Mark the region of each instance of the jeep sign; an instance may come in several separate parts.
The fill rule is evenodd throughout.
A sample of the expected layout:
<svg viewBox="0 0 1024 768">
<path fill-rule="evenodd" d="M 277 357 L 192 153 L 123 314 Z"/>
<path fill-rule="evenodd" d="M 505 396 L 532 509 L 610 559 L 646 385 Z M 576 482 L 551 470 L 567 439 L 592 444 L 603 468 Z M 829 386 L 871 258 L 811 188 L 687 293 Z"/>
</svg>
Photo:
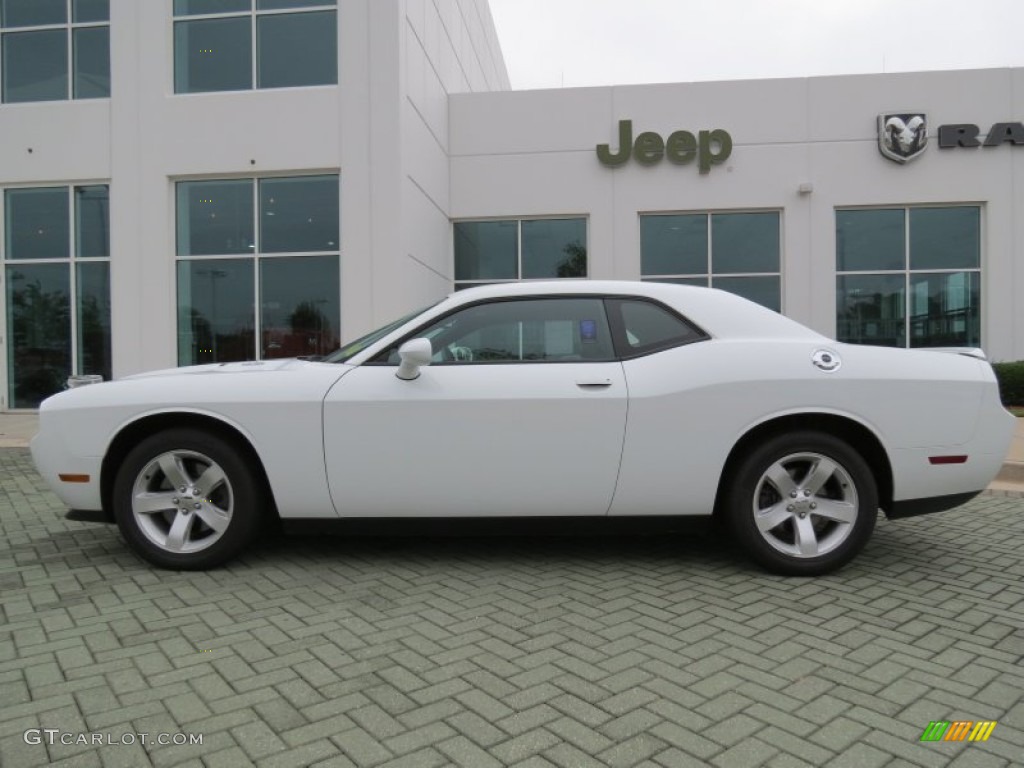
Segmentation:
<svg viewBox="0 0 1024 768">
<path fill-rule="evenodd" d="M 707 174 L 713 166 L 723 163 L 731 154 L 732 139 L 729 133 L 720 129 L 698 131 L 697 135 L 685 130 L 676 130 L 665 139 L 656 132 L 640 132 L 634 143 L 632 120 L 620 120 L 619 125 L 619 150 L 613 154 L 608 143 L 596 146 L 597 159 L 604 165 L 614 168 L 626 164 L 632 155 L 640 165 L 654 165 L 666 157 L 674 164 L 685 165 L 696 159 L 700 174 Z"/>
</svg>

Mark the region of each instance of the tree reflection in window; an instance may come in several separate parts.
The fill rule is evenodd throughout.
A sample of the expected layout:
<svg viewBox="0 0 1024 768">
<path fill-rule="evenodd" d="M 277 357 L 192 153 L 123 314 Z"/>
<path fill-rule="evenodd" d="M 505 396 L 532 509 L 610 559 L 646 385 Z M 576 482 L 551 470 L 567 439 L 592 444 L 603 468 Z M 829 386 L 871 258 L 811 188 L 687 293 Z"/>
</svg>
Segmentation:
<svg viewBox="0 0 1024 768">
<path fill-rule="evenodd" d="M 70 305 L 67 284 L 67 265 L 46 264 L 8 271 L 9 300 L 9 322 L 12 365 L 12 406 L 16 408 L 35 407 L 46 397 L 64 388 L 64 384 L 71 371 L 71 356 L 69 311 Z"/>
</svg>

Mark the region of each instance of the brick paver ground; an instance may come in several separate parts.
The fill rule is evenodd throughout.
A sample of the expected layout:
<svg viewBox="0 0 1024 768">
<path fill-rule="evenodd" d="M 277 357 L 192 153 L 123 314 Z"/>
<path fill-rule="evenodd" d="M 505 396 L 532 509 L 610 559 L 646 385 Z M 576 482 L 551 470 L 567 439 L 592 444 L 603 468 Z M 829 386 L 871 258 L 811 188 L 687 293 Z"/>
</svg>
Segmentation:
<svg viewBox="0 0 1024 768">
<path fill-rule="evenodd" d="M 957 511 L 893 524 L 880 519 L 873 541 L 854 564 L 834 576 L 810 580 L 773 577 L 752 568 L 729 545 L 708 537 L 500 538 L 295 538 L 263 546 L 230 567 L 208 573 L 157 572 L 128 552 L 113 527 L 67 522 L 58 500 L 44 489 L 24 450 L 1 450 L 0 455 L 0 765 L 21 768 L 50 764 L 73 766 L 468 766 L 721 766 L 999 766 L 1024 764 L 1024 499 L 987 495 Z M 203 745 L 59 745 L 25 744 L 26 729 L 54 729 L 119 741 L 124 734 L 203 734 Z M 921 744 L 918 740 L 930 720 L 998 720 L 989 742 Z"/>
</svg>

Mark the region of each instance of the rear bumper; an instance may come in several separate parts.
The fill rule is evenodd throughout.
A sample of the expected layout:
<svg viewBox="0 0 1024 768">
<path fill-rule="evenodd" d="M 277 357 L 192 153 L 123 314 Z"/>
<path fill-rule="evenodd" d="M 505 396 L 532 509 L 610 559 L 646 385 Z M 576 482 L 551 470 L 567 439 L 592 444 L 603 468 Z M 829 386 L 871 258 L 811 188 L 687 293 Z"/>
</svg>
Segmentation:
<svg viewBox="0 0 1024 768">
<path fill-rule="evenodd" d="M 894 482 L 894 495 L 893 508 L 898 509 L 904 505 L 911 509 L 935 499 L 935 505 L 944 510 L 963 502 L 943 505 L 942 499 L 975 495 L 988 486 L 1000 471 L 1009 450 L 1018 420 L 1001 406 L 997 387 L 994 382 L 987 386 L 979 411 L 978 422 L 971 439 L 958 444 L 952 443 L 891 450 L 890 457 Z M 967 456 L 962 463 L 931 462 L 934 457 Z"/>
<path fill-rule="evenodd" d="M 968 502 L 983 491 L 974 491 L 927 498 L 911 499 L 893 502 L 890 509 L 885 512 L 888 519 L 899 519 L 934 513 L 949 510 Z"/>
</svg>

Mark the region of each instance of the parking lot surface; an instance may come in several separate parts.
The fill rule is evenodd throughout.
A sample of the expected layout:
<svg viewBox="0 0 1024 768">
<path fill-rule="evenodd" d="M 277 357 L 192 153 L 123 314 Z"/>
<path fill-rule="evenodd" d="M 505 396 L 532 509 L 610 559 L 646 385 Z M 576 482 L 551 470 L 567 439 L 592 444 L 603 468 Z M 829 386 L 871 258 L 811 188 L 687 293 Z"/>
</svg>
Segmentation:
<svg viewBox="0 0 1024 768">
<path fill-rule="evenodd" d="M 0 766 L 172 766 L 643 766 L 999 766 L 1024 764 L 1024 497 L 986 495 L 953 512 L 897 522 L 880 520 L 871 544 L 853 564 L 829 578 L 801 579 L 770 576 L 750 566 L 727 542 L 709 536 L 547 537 L 523 535 L 487 538 L 299 537 L 266 543 L 228 568 L 202 574 L 156 571 L 127 551 L 114 527 L 65 521 L 60 501 L 45 490 L 24 449 L 0 449 Z M 920 741 L 933 721 L 996 721 L 987 742 Z M 140 744 L 142 734 L 180 739 L 201 734 L 202 744 Z"/>
</svg>

